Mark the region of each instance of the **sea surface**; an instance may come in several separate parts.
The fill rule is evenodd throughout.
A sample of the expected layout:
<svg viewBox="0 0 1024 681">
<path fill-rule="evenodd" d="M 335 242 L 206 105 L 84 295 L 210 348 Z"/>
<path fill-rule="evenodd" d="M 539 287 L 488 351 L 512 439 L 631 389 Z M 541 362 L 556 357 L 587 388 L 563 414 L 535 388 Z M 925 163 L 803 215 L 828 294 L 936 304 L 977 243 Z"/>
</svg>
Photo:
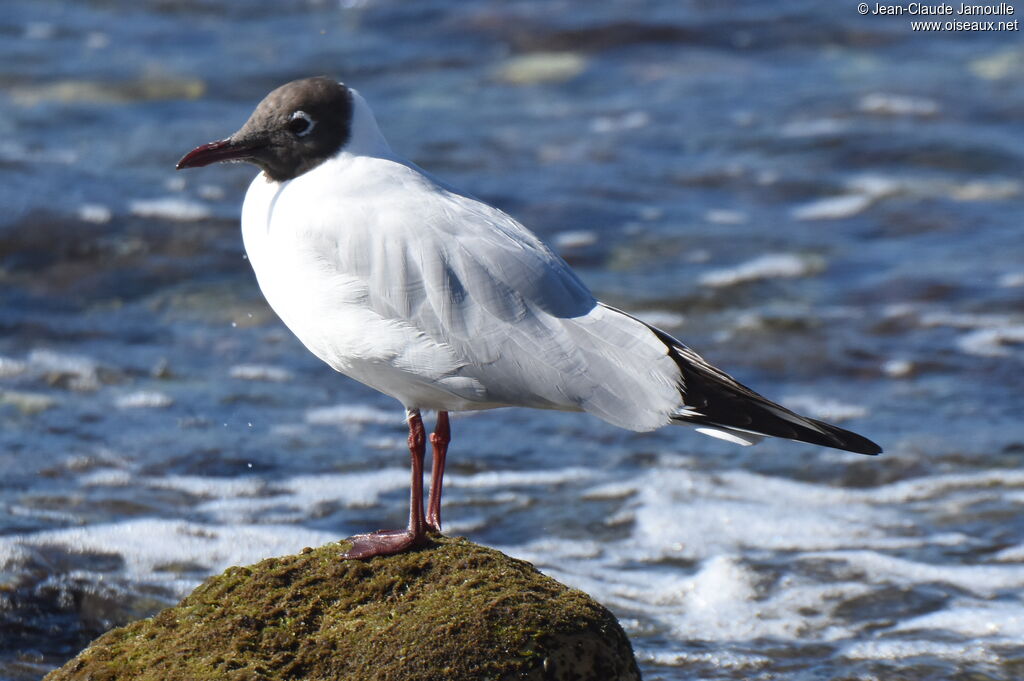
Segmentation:
<svg viewBox="0 0 1024 681">
<path fill-rule="evenodd" d="M 430 171 L 518 217 L 563 255 L 602 299 L 660 325 L 757 390 L 792 407 L 863 433 L 885 446 L 884 456 L 867 457 L 779 440 L 744 449 L 679 427 L 635 435 L 583 415 L 509 409 L 455 417 L 444 508 L 447 530 L 523 558 L 610 606 L 630 634 L 646 680 L 1021 679 L 1024 674 L 1024 46 L 1020 32 L 913 32 L 908 17 L 859 16 L 853 3 L 810 0 L 591 2 L 400 0 L 27 0 L 4 3 L 0 24 L 0 681 L 36 681 L 108 628 L 155 613 L 224 568 L 405 521 L 408 478 L 401 405 L 336 374 L 310 355 L 266 307 L 243 253 L 237 217 L 252 168 L 229 165 L 177 174 L 174 162 L 193 146 L 233 133 L 268 90 L 293 78 L 328 73 L 357 88 L 370 101 L 393 147 Z"/>
</svg>

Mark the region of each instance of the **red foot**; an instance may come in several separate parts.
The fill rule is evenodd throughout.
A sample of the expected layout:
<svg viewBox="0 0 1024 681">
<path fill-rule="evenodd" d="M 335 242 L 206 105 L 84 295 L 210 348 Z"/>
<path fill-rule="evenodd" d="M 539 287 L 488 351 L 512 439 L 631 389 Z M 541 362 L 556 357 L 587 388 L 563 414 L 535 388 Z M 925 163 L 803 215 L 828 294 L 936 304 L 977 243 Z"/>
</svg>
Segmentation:
<svg viewBox="0 0 1024 681">
<path fill-rule="evenodd" d="M 426 438 L 421 416 L 417 409 L 409 408 L 407 412 L 409 427 L 409 447 L 411 459 L 411 476 L 409 524 L 407 530 L 381 530 L 371 533 L 354 535 L 348 539 L 352 544 L 350 550 L 342 555 L 342 559 L 366 559 L 376 556 L 397 554 L 428 543 L 426 536 L 427 523 L 423 511 L 423 466 Z M 432 437 L 434 451 L 432 492 L 430 502 L 432 528 L 440 532 L 440 498 L 445 454 L 449 438 L 447 413 L 442 411 L 439 415 L 439 432 Z"/>
<path fill-rule="evenodd" d="M 347 539 L 352 543 L 352 547 L 340 557 L 346 559 L 364 560 L 377 556 L 398 554 L 426 543 L 426 536 L 417 537 L 414 533 L 407 530 L 381 530 L 371 533 L 355 535 Z"/>
</svg>

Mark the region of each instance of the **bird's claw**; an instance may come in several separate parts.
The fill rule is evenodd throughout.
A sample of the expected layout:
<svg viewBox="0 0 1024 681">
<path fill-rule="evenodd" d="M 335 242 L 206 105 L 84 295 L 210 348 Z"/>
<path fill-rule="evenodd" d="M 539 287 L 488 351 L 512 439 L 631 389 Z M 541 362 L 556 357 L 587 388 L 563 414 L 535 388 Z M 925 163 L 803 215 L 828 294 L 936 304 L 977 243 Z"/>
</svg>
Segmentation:
<svg viewBox="0 0 1024 681">
<path fill-rule="evenodd" d="M 376 556 L 397 554 L 425 543 L 426 537 L 407 530 L 379 530 L 375 532 L 355 535 L 346 539 L 352 544 L 350 549 L 340 556 L 345 560 L 365 560 Z"/>
</svg>

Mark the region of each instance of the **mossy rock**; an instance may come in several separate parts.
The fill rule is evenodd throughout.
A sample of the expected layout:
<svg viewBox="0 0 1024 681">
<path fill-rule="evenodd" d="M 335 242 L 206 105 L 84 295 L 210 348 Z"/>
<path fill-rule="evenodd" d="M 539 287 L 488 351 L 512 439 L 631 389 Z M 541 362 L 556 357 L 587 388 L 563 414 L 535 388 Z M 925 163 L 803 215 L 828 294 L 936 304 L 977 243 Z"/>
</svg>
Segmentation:
<svg viewBox="0 0 1024 681">
<path fill-rule="evenodd" d="M 275 681 L 279 680 L 416 681 L 550 680 L 611 681 L 640 679 L 629 641 L 612 614 L 582 592 L 567 587 L 541 574 L 532 565 L 462 539 L 437 537 L 430 546 L 405 554 L 362 561 L 340 560 L 345 544 L 332 544 L 291 556 L 269 559 L 249 567 L 235 567 L 209 579 L 179 604 L 152 617 L 109 632 L 44 681 L 84 680 L 95 681 Z"/>
</svg>

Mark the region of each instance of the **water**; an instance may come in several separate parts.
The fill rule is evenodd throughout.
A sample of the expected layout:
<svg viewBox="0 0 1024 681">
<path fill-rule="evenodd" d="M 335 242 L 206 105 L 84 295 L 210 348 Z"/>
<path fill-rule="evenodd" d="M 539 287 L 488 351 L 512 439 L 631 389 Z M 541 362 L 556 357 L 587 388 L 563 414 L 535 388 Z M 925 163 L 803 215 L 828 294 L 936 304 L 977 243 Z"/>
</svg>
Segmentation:
<svg viewBox="0 0 1024 681">
<path fill-rule="evenodd" d="M 1024 672 L 1024 393 L 1024 242 L 1024 48 L 1019 33 L 911 33 L 905 18 L 858 17 L 853 8 L 818 2 L 402 2 L 41 1 L 6 5 L 0 32 L 0 605 L 0 680 L 36 680 L 107 628 L 155 612 L 218 570 L 404 520 L 407 481 L 401 409 L 387 398 L 336 376 L 303 350 L 265 307 L 242 253 L 236 215 L 252 170 L 229 166 L 178 175 L 172 165 L 187 149 L 235 130 L 265 91 L 297 76 L 334 73 L 365 93 L 394 147 L 435 173 L 512 213 L 558 248 L 602 298 L 662 325 L 772 398 L 863 432 L 888 450 L 877 459 L 775 441 L 744 449 L 674 428 L 637 436 L 585 416 L 508 410 L 456 418 L 444 514 L 448 529 L 522 557 L 609 604 L 628 628 L 647 679 L 1016 679 Z"/>
</svg>

